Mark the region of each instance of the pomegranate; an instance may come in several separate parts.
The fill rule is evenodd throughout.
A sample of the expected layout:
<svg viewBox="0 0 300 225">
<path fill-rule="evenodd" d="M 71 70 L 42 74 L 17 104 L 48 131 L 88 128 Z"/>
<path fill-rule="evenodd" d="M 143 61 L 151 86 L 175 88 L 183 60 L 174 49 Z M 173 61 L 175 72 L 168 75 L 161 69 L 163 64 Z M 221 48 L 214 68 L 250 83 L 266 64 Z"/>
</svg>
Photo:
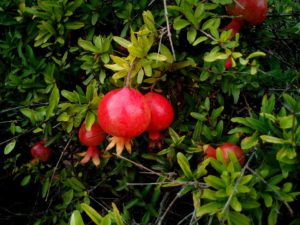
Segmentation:
<svg viewBox="0 0 300 225">
<path fill-rule="evenodd" d="M 111 90 L 103 97 L 99 104 L 98 109 L 98 118 L 99 124 L 105 132 L 113 136 L 110 140 L 110 143 L 105 150 L 109 150 L 116 147 L 117 155 L 120 155 L 125 147 L 129 154 L 131 152 L 132 138 L 136 137 L 143 133 L 147 128 L 150 122 L 151 114 L 149 106 L 146 102 L 145 98 L 140 92 L 135 89 L 127 87 Z"/>
<path fill-rule="evenodd" d="M 228 15 L 232 16 L 236 16 L 238 18 L 233 18 L 232 21 L 222 30 L 232 30 L 231 37 L 235 36 L 236 33 L 238 33 L 245 22 L 253 26 L 261 24 L 265 19 L 266 18 L 267 8 L 267 0 L 236 0 L 238 1 L 231 5 L 227 5 L 226 8 Z"/>
<path fill-rule="evenodd" d="M 101 143 L 102 143 L 105 138 L 105 134 L 101 127 L 100 127 L 98 123 L 95 122 L 91 127 L 90 130 L 87 130 L 86 128 L 86 124 L 84 121 L 81 126 L 79 132 L 79 139 L 81 143 L 87 146 L 95 146 Z"/>
<path fill-rule="evenodd" d="M 81 126 L 79 130 L 79 134 L 78 134 L 80 142 L 85 145 L 89 148 L 84 152 L 77 154 L 82 157 L 84 158 L 80 161 L 81 164 L 85 164 L 92 159 L 92 161 L 95 166 L 99 166 L 100 165 L 100 161 L 99 157 L 101 156 L 99 150 L 97 146 L 103 142 L 105 138 L 105 134 L 101 127 L 100 127 L 98 123 L 95 122 L 88 131 L 86 128 L 86 124 L 84 121 Z"/>
<path fill-rule="evenodd" d="M 208 145 L 204 145 L 203 148 L 204 152 L 206 156 L 206 157 L 211 158 L 209 157 L 216 158 L 216 149 L 211 146 L 207 144 Z"/>
<path fill-rule="evenodd" d="M 148 132 L 149 140 L 153 143 L 157 142 L 161 139 L 161 135 L 160 132 L 165 129 L 168 128 L 173 121 L 174 117 L 174 110 L 172 106 L 168 100 L 163 96 L 157 93 L 153 92 L 150 92 L 143 96 L 145 96 L 146 101 L 150 108 L 151 114 L 151 119 L 149 125 L 146 130 Z"/>
<path fill-rule="evenodd" d="M 241 166 L 243 166 L 245 163 L 245 156 L 243 150 L 238 146 L 232 143 L 227 142 L 222 145 L 218 147 L 221 151 L 224 158 L 227 164 L 229 161 L 228 151 L 233 151 L 237 158 Z M 216 158 L 216 149 L 208 145 L 206 145 L 203 147 L 206 155 L 208 157 Z"/>
<path fill-rule="evenodd" d="M 231 69 L 232 67 L 232 59 L 229 57 L 228 57 L 225 62 L 224 65 L 227 70 Z"/>
<path fill-rule="evenodd" d="M 43 162 L 47 162 L 49 159 L 51 154 L 51 150 L 47 147 L 45 146 L 46 142 L 43 140 L 42 140 L 38 142 L 31 147 L 31 154 L 34 158 L 38 158 L 39 160 Z"/>
</svg>

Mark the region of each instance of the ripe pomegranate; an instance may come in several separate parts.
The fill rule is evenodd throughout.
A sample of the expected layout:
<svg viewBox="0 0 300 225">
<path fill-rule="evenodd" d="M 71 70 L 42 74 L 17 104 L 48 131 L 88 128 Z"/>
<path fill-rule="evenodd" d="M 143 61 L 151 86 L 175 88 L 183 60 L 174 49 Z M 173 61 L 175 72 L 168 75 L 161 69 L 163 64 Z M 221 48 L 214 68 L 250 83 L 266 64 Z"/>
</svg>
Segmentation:
<svg viewBox="0 0 300 225">
<path fill-rule="evenodd" d="M 120 155 L 125 147 L 129 154 L 131 151 L 132 138 L 138 136 L 144 132 L 148 126 L 150 122 L 151 114 L 149 106 L 146 102 L 145 98 L 140 92 L 135 89 L 127 87 L 111 90 L 103 97 L 99 104 L 98 109 L 98 118 L 99 124 L 105 132 L 113 136 L 110 140 L 110 143 L 105 150 L 109 150 L 116 146 L 117 155 Z"/>
<path fill-rule="evenodd" d="M 101 143 L 102 143 L 105 138 L 105 134 L 101 127 L 100 127 L 98 123 L 95 122 L 91 127 L 90 130 L 87 130 L 86 128 L 86 124 L 87 123 L 83 122 L 80 128 L 79 133 L 79 139 L 81 143 L 87 146 L 95 146 L 100 144 Z"/>
<path fill-rule="evenodd" d="M 155 145 L 161 138 L 161 136 L 160 132 L 165 129 L 168 128 L 173 121 L 174 117 L 174 110 L 172 106 L 168 100 L 163 96 L 157 93 L 153 92 L 150 92 L 143 96 L 145 96 L 146 101 L 150 108 L 151 114 L 151 119 L 149 125 L 146 130 L 148 132 L 149 140 Z"/>
<path fill-rule="evenodd" d="M 266 18 L 267 8 L 267 0 L 237 0 L 234 4 L 228 5 L 227 4 L 226 8 L 228 15 L 232 16 L 236 16 L 238 18 L 233 18 L 232 21 L 222 30 L 232 30 L 231 37 L 235 36 L 236 33 L 238 33 L 245 22 L 253 26 L 261 24 L 265 19 Z"/>
<path fill-rule="evenodd" d="M 224 65 L 226 70 L 228 70 L 232 68 L 232 61 L 231 57 L 228 57 L 225 62 Z"/>
<path fill-rule="evenodd" d="M 227 164 L 229 161 L 228 151 L 233 151 L 237 158 L 241 166 L 243 166 L 245 163 L 245 156 L 243 150 L 238 146 L 232 143 L 227 142 L 222 145 L 218 147 L 221 151 L 224 158 Z M 203 148 L 206 155 L 208 157 L 216 158 L 216 149 L 215 149 L 209 145 L 205 145 Z"/>
<path fill-rule="evenodd" d="M 92 161 L 95 166 L 99 166 L 100 165 L 100 161 L 99 156 L 100 158 L 100 152 L 97 146 L 103 142 L 105 138 L 105 134 L 104 132 L 97 122 L 93 123 L 93 124 L 89 130 L 86 129 L 86 124 L 87 123 L 83 122 L 79 130 L 79 134 L 78 134 L 80 142 L 85 145 L 89 148 L 84 152 L 77 154 L 82 157 L 84 158 L 80 161 L 81 164 L 85 164 L 91 159 L 93 160 Z"/>
<path fill-rule="evenodd" d="M 203 150 L 206 156 L 206 157 L 211 158 L 209 157 L 216 158 L 216 149 L 211 146 L 207 144 L 208 145 L 204 145 L 203 148 Z"/>
<path fill-rule="evenodd" d="M 43 140 L 42 140 L 38 142 L 31 147 L 31 154 L 34 158 L 38 158 L 39 160 L 43 162 L 47 162 L 49 159 L 51 154 L 51 150 L 47 147 L 45 147 L 46 142 Z"/>
</svg>

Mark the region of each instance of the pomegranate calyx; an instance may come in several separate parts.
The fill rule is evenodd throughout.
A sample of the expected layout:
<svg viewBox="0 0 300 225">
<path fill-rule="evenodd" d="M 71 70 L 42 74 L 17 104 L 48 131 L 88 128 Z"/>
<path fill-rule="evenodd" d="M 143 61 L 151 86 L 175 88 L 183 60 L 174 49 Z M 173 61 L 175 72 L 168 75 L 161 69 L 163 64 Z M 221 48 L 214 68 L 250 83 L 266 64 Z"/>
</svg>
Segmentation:
<svg viewBox="0 0 300 225">
<path fill-rule="evenodd" d="M 100 158 L 101 154 L 97 146 L 89 146 L 87 150 L 85 152 L 79 153 L 77 154 L 82 157 L 84 158 L 79 162 L 83 165 L 87 163 L 88 163 L 91 159 L 93 163 L 97 168 L 100 164 Z"/>
<path fill-rule="evenodd" d="M 120 156 L 125 148 L 130 155 L 132 151 L 132 139 L 130 138 L 118 137 L 114 136 L 109 139 L 110 143 L 109 144 L 106 148 L 106 151 L 113 149 L 115 146 L 116 148 L 116 152 L 118 156 Z"/>
</svg>

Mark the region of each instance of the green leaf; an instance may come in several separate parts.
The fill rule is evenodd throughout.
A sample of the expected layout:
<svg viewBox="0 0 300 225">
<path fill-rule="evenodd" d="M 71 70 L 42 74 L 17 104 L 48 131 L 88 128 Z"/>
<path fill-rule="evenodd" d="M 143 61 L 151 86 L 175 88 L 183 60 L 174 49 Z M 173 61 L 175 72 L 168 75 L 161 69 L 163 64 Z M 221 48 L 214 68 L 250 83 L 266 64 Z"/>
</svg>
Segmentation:
<svg viewBox="0 0 300 225">
<path fill-rule="evenodd" d="M 229 216 L 230 220 L 232 223 L 232 225 L 250 225 L 251 223 L 250 219 L 246 216 L 245 215 L 238 212 L 229 212 Z"/>
<path fill-rule="evenodd" d="M 175 30 L 180 30 L 184 28 L 190 24 L 190 22 L 184 19 L 182 19 L 179 17 L 178 17 L 174 19 L 174 23 L 173 26 Z"/>
<path fill-rule="evenodd" d="M 73 198 L 74 194 L 74 193 L 73 189 L 72 189 L 68 191 L 63 194 L 63 200 L 65 205 L 69 205 L 71 202 Z"/>
<path fill-rule="evenodd" d="M 89 130 L 90 130 L 96 119 L 95 115 L 93 114 L 95 113 L 89 112 L 88 112 L 86 117 L 85 119 L 86 125 L 86 129 Z"/>
<path fill-rule="evenodd" d="M 49 104 L 47 108 L 46 115 L 46 119 L 49 119 L 52 115 L 53 112 L 57 106 L 59 102 L 60 97 L 59 93 L 59 89 L 57 88 L 56 84 L 55 84 L 52 90 L 49 100 Z"/>
<path fill-rule="evenodd" d="M 131 42 L 121 37 L 115 36 L 113 36 L 113 40 L 123 47 L 126 48 L 130 47 L 132 44 Z"/>
<path fill-rule="evenodd" d="M 231 208 L 238 212 L 241 212 L 242 210 L 242 204 L 241 204 L 236 196 L 233 196 L 230 202 L 230 206 L 233 207 Z"/>
<path fill-rule="evenodd" d="M 213 62 L 217 60 L 222 60 L 227 59 L 227 54 L 225 53 L 215 52 L 211 52 L 209 53 L 204 56 L 204 60 L 207 62 Z"/>
<path fill-rule="evenodd" d="M 287 141 L 283 139 L 267 135 L 261 135 L 260 138 L 264 141 L 269 143 L 280 144 L 285 144 Z"/>
<path fill-rule="evenodd" d="M 4 150 L 4 154 L 7 155 L 15 148 L 16 143 L 16 139 L 14 139 L 8 143 L 5 147 Z"/>
<path fill-rule="evenodd" d="M 152 53 L 148 54 L 147 58 L 151 60 L 158 61 L 166 61 L 167 59 L 167 57 L 163 55 L 156 53 Z"/>
<path fill-rule="evenodd" d="M 178 154 L 177 152 L 177 161 L 179 165 L 184 173 L 184 174 L 188 179 L 192 179 L 193 177 L 192 171 L 191 171 L 189 162 L 188 161 L 188 160 L 183 153 L 179 152 Z"/>
<path fill-rule="evenodd" d="M 267 55 L 263 52 L 259 51 L 252 53 L 245 59 L 250 59 L 256 57 L 262 56 L 266 56 Z"/>
<path fill-rule="evenodd" d="M 84 223 L 81 216 L 80 212 L 78 210 L 74 210 L 76 211 L 73 211 L 72 216 L 71 214 L 70 225 L 84 225 Z"/>
<path fill-rule="evenodd" d="M 270 212 L 268 216 L 268 225 L 276 225 L 277 223 L 278 215 L 280 207 L 279 207 L 277 202 L 274 203 L 276 204 L 273 204 Z"/>
<path fill-rule="evenodd" d="M 124 225 L 124 223 L 119 211 L 116 205 L 114 204 L 116 203 L 112 203 L 113 211 L 113 217 L 115 221 L 117 224 L 118 225 Z"/>
<path fill-rule="evenodd" d="M 156 30 L 154 18 L 151 12 L 152 11 L 146 10 L 148 11 L 144 11 L 142 15 L 143 17 L 144 22 L 147 27 L 150 31 L 155 32 Z"/>
<path fill-rule="evenodd" d="M 208 38 L 205 36 L 201 36 L 199 37 L 194 41 L 192 45 L 195 46 L 201 43 L 202 42 L 206 41 Z"/>
<path fill-rule="evenodd" d="M 103 217 L 94 209 L 90 206 L 84 203 L 79 204 L 84 211 L 94 223 L 98 224 L 102 224 Z"/>
<path fill-rule="evenodd" d="M 296 124 L 296 119 L 294 115 L 287 115 L 289 116 L 279 117 L 278 116 L 279 124 L 281 129 L 289 129 L 296 125 L 295 122 Z"/>
<path fill-rule="evenodd" d="M 190 27 L 188 30 L 187 35 L 187 39 L 190 44 L 192 44 L 195 40 L 197 33 L 196 29 L 194 27 Z"/>
<path fill-rule="evenodd" d="M 100 49 L 95 46 L 89 41 L 84 40 L 81 38 L 79 38 L 78 41 L 78 45 L 85 50 L 90 51 L 94 53 L 100 53 L 101 51 Z"/>
<path fill-rule="evenodd" d="M 198 217 L 202 217 L 203 215 L 210 214 L 210 215 L 215 214 L 221 210 L 223 206 L 223 204 L 221 203 L 216 202 L 213 202 L 203 205 L 199 208 L 197 208 L 196 212 L 196 216 Z"/>
<path fill-rule="evenodd" d="M 47 177 L 43 184 L 42 189 L 42 197 L 45 198 L 47 193 L 49 189 L 50 179 L 48 178 Z"/>
<path fill-rule="evenodd" d="M 242 139 L 241 144 L 241 148 L 245 150 L 249 149 L 257 145 L 258 141 L 259 141 L 258 134 L 256 131 L 252 136 L 246 137 Z"/>
<path fill-rule="evenodd" d="M 85 24 L 82 22 L 67 22 L 65 25 L 67 30 L 76 30 L 81 28 L 84 27 Z"/>
<path fill-rule="evenodd" d="M 21 182 L 21 186 L 26 186 L 28 183 L 29 185 L 29 183 L 31 179 L 31 175 L 28 175 L 24 177 Z"/>
<path fill-rule="evenodd" d="M 204 180 L 209 186 L 214 188 L 218 190 L 218 189 L 222 189 L 226 187 L 226 185 L 223 181 L 223 180 L 218 177 L 211 175 L 206 176 L 208 177 L 204 177 Z"/>
</svg>

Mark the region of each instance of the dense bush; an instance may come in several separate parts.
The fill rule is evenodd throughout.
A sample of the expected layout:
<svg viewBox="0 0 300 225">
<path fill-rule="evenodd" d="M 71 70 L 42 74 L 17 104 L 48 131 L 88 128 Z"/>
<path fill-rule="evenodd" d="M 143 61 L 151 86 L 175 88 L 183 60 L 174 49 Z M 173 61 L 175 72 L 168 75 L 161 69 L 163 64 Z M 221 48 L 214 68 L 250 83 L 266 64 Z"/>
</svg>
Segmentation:
<svg viewBox="0 0 300 225">
<path fill-rule="evenodd" d="M 279 0 L 269 0 L 267 17 L 263 24 L 254 27 L 246 24 L 237 35 L 231 38 L 231 31 L 221 31 L 232 17 L 226 15 L 225 4 L 236 4 L 231 0 L 212 0 L 208 1 L 186 0 L 165 1 L 81 0 L 1 0 L 0 5 L 0 103 L 0 129 L 2 151 L 0 188 L 2 192 L 0 214 L 4 224 L 70 224 L 74 225 L 91 224 L 229 224 L 236 225 L 265 224 L 272 225 L 285 223 L 291 225 L 300 224 L 299 204 L 300 132 L 300 96 L 299 91 L 300 45 L 300 4 L 295 1 Z M 124 151 L 121 155 L 113 149 L 105 151 L 110 137 L 98 141 L 89 153 L 82 154 L 87 148 L 78 136 L 80 126 L 84 121 L 88 130 L 98 121 L 97 108 L 102 97 L 111 90 L 122 87 L 126 84 L 144 94 L 152 90 L 166 96 L 174 108 L 175 118 L 170 128 L 162 132 L 161 140 L 149 143 L 148 134 L 144 133 L 133 139 L 132 153 Z M 239 164 L 235 155 L 230 152 L 226 161 L 219 147 L 226 141 L 240 146 L 245 154 L 245 164 Z M 206 157 L 205 150 L 208 146 L 216 148 L 215 157 Z M 51 150 L 50 158 L 38 156 Z M 31 151 L 37 151 L 36 158 L 32 158 Z"/>
</svg>

